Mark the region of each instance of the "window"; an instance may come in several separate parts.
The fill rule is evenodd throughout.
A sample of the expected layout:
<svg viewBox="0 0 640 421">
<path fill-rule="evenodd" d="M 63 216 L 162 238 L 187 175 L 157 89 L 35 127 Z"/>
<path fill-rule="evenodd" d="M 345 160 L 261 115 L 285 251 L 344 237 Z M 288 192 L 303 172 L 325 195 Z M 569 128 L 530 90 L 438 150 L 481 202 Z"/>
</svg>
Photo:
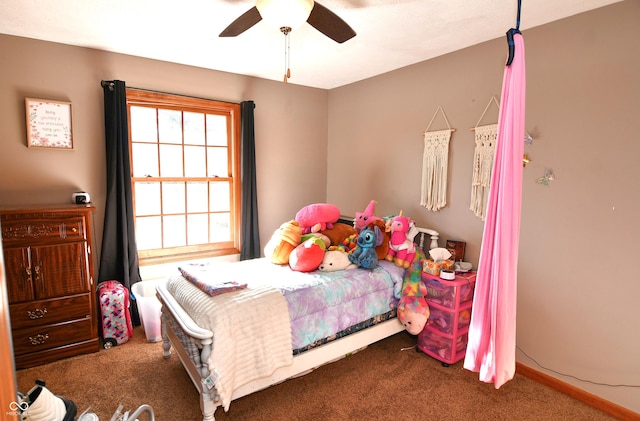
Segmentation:
<svg viewBox="0 0 640 421">
<path fill-rule="evenodd" d="M 132 89 L 127 89 L 127 103 L 136 240 L 141 264 L 157 263 L 239 253 L 240 225 L 240 105 Z"/>
</svg>

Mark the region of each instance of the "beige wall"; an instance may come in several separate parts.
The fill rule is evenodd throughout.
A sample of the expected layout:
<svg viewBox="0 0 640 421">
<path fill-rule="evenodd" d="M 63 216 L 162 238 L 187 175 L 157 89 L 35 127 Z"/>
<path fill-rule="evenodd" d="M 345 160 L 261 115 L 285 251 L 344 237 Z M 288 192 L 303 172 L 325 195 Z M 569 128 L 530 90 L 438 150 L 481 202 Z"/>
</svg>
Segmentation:
<svg viewBox="0 0 640 421">
<path fill-rule="evenodd" d="M 506 40 L 496 40 L 345 87 L 327 91 L 104 52 L 0 35 L 3 62 L 0 71 L 0 205 L 66 202 L 77 188 L 89 191 L 97 207 L 96 230 L 100 239 L 105 185 L 103 111 L 100 79 L 126 80 L 128 86 L 236 102 L 252 99 L 256 102 L 256 122 L 259 211 L 263 245 L 276 227 L 306 204 L 325 200 L 337 204 L 344 214 L 354 214 L 375 198 L 379 215 L 395 213 L 401 208 L 421 224 L 441 230 L 443 239 L 466 240 L 469 260 L 477 264 L 483 223 L 468 210 L 474 137 L 471 131 L 492 96 L 500 97 Z M 639 233 L 640 179 L 635 173 L 639 151 L 640 99 L 639 1 L 628 1 L 528 31 L 525 13 L 522 26 L 527 50 L 527 127 L 537 138 L 524 148 L 533 161 L 525 168 L 518 294 L 518 346 L 545 367 L 597 382 L 640 385 L 640 320 L 635 313 L 640 286 L 632 265 L 640 251 L 636 238 Z M 443 107 L 453 128 L 449 165 L 448 208 L 434 214 L 418 207 L 422 134 L 439 104 Z M 26 148 L 24 96 L 73 102 L 76 151 L 35 150 Z M 598 386 L 548 372 L 561 380 L 640 413 L 639 388 Z M 557 179 L 547 187 L 535 183 L 547 167 L 553 169 Z M 541 368 L 518 351 L 519 361 L 536 369 Z M 494 123 L 498 114 L 489 112 L 482 123 Z M 444 128 L 439 118 L 432 128 Z"/>
<path fill-rule="evenodd" d="M 636 314 L 640 297 L 640 276 L 635 268 L 640 252 L 640 176 L 637 171 L 640 149 L 640 1 L 627 1 L 527 31 L 525 9 L 522 24 L 526 53 L 527 84 L 526 127 L 536 139 L 524 149 L 532 160 L 524 169 L 522 219 L 518 282 L 517 346 L 544 367 L 595 382 L 633 385 L 637 387 L 613 387 L 588 383 L 542 369 L 519 350 L 516 356 L 521 363 L 640 413 L 640 319 Z M 477 264 L 484 224 L 469 210 L 474 134 L 469 129 L 475 126 L 492 96 L 500 97 L 507 46 L 505 37 L 329 92 L 329 154 L 327 200 L 339 204 L 347 215 L 362 209 L 375 198 L 379 216 L 405 211 L 421 224 L 441 231 L 443 238 L 467 241 L 467 259 Z M 429 212 L 419 206 L 423 132 L 440 104 L 453 128 L 449 159 L 448 207 L 438 212 Z M 557 177 L 546 187 L 535 182 L 549 167 Z M 491 108 L 481 123 L 497 123 L 497 108 Z M 431 129 L 447 128 L 439 115 Z M 349 168 L 348 181 L 344 176 L 344 168 Z"/>
<path fill-rule="evenodd" d="M 0 72 L 0 185 L 0 205 L 16 205 L 70 202 L 72 191 L 83 190 L 88 191 L 97 208 L 96 227 L 99 248 L 102 230 L 103 210 L 106 191 L 103 94 L 99 81 L 117 79 L 125 81 L 127 86 L 233 102 L 252 100 L 256 102 L 255 117 L 258 192 L 261 238 L 268 238 L 281 222 L 294 217 L 297 210 L 306 204 L 326 200 L 327 91 L 191 67 L 22 38 L 0 35 L 0 49 L 4 57 Z M 24 97 L 70 101 L 73 105 L 74 150 L 29 149 L 26 145 Z"/>
</svg>

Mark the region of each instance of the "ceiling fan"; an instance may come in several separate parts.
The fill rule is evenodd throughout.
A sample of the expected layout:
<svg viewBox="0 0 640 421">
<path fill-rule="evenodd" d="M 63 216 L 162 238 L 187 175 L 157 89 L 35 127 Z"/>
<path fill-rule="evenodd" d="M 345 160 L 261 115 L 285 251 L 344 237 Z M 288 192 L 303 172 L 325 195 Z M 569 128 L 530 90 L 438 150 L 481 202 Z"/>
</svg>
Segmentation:
<svg viewBox="0 0 640 421">
<path fill-rule="evenodd" d="M 334 13 L 314 0 L 256 0 L 256 5 L 239 17 L 220 33 L 219 37 L 234 37 L 240 35 L 263 19 L 267 22 L 280 29 L 285 35 L 295 27 L 307 22 L 317 30 L 338 43 L 342 43 L 354 37 L 356 33 L 347 23 Z"/>
</svg>

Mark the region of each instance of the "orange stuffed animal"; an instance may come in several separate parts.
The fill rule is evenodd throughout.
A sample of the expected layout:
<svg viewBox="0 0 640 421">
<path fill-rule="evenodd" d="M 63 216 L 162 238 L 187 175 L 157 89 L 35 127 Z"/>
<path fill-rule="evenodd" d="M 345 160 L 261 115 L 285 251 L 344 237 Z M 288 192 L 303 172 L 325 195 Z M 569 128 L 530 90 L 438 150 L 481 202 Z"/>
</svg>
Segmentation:
<svg viewBox="0 0 640 421">
<path fill-rule="evenodd" d="M 295 219 L 282 224 L 274 233 L 264 249 L 265 257 L 270 258 L 273 263 L 281 265 L 289 264 L 289 257 L 291 253 L 301 242 L 301 229 L 299 223 Z"/>
</svg>

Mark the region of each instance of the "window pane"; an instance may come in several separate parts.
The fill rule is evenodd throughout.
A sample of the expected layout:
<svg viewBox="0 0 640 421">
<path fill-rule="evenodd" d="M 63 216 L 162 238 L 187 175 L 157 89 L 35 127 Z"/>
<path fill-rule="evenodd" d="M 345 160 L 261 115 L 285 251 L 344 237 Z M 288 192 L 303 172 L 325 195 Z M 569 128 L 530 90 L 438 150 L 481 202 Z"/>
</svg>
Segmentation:
<svg viewBox="0 0 640 421">
<path fill-rule="evenodd" d="M 184 124 L 184 143 L 194 145 L 205 145 L 205 115 L 201 113 L 183 112 Z"/>
<path fill-rule="evenodd" d="M 134 182 L 135 194 L 135 206 L 136 216 L 151 215 L 158 215 L 161 213 L 160 200 L 160 182 Z"/>
<path fill-rule="evenodd" d="M 229 176 L 228 169 L 228 160 L 227 153 L 228 149 L 225 147 L 207 147 L 208 171 L 208 175 L 211 177 L 225 177 L 225 178 Z"/>
<path fill-rule="evenodd" d="M 235 135 L 240 129 L 240 106 L 235 104 L 189 98 L 173 95 L 127 89 L 128 110 L 130 119 L 129 139 L 130 143 L 136 225 L 141 261 L 153 263 L 233 253 L 237 252 L 234 246 L 238 241 L 236 228 L 240 218 L 240 198 L 235 196 L 241 187 L 234 163 L 240 153 L 239 140 Z"/>
<path fill-rule="evenodd" d="M 162 194 L 163 214 L 185 214 L 185 182 L 162 182 Z"/>
<path fill-rule="evenodd" d="M 182 112 L 173 110 L 159 109 L 158 111 L 159 143 L 165 143 L 182 144 Z"/>
<path fill-rule="evenodd" d="M 187 215 L 188 237 L 188 245 L 205 244 L 209 242 L 208 235 L 208 214 L 199 214 L 195 215 Z"/>
<path fill-rule="evenodd" d="M 190 177 L 207 177 L 206 166 L 205 151 L 205 147 L 195 146 L 184 146 L 185 162 L 185 176 Z"/>
<path fill-rule="evenodd" d="M 186 222 L 184 214 L 179 216 L 163 216 L 163 229 L 164 233 L 163 238 L 164 244 L 164 248 L 171 247 L 186 246 Z"/>
<path fill-rule="evenodd" d="M 207 114 L 206 118 L 207 128 L 206 132 L 207 138 L 206 142 L 208 146 L 228 146 L 227 131 L 227 116 L 221 115 Z"/>
<path fill-rule="evenodd" d="M 157 132 L 156 109 L 154 108 L 132 106 L 130 107 L 131 127 L 131 142 L 151 142 L 155 143 L 158 141 Z"/>
<path fill-rule="evenodd" d="M 230 199 L 229 182 L 210 182 L 210 212 L 230 211 Z"/>
<path fill-rule="evenodd" d="M 151 144 L 146 144 L 134 143 L 132 146 L 133 177 L 144 177 L 148 176 L 157 177 L 159 176 L 158 163 L 158 154 L 157 143 Z"/>
<path fill-rule="evenodd" d="M 174 145 L 160 145 L 160 173 L 161 177 L 183 177 L 183 161 L 182 146 Z"/>
<path fill-rule="evenodd" d="M 210 228 L 211 242 L 231 241 L 230 222 L 230 213 L 219 213 L 217 214 L 211 214 L 210 219 L 211 223 Z"/>
<path fill-rule="evenodd" d="M 208 212 L 208 205 L 207 182 L 187 182 L 187 213 L 204 212 Z"/>
<path fill-rule="evenodd" d="M 162 248 L 162 242 L 161 235 L 162 231 L 161 222 L 161 218 L 156 216 L 157 217 L 140 217 L 136 218 L 136 241 L 138 250 L 149 250 Z"/>
</svg>

